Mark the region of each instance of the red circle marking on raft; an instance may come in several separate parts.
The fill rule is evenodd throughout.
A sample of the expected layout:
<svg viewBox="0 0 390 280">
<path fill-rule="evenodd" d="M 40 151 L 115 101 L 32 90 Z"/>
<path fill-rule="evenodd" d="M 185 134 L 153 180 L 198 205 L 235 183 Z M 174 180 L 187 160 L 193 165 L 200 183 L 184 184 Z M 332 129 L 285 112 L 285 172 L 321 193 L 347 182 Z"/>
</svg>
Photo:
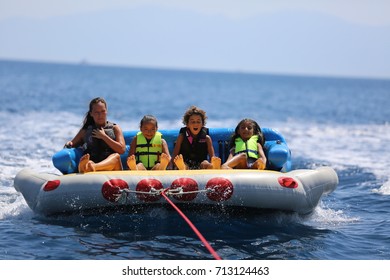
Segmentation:
<svg viewBox="0 0 390 280">
<path fill-rule="evenodd" d="M 60 183 L 61 183 L 60 180 L 55 180 L 51 181 L 48 181 L 43 188 L 44 191 L 50 191 L 54 190 L 59 187 Z"/>
<path fill-rule="evenodd" d="M 110 179 L 103 184 L 102 189 L 102 194 L 104 198 L 111 202 L 117 202 L 120 196 L 122 188 L 123 189 L 127 189 L 129 188 L 127 182 L 121 179 Z"/>
<path fill-rule="evenodd" d="M 216 177 L 209 180 L 206 185 L 206 189 L 209 190 L 213 190 L 208 192 L 207 191 L 207 196 L 210 200 L 217 201 L 225 201 L 229 199 L 230 199 L 233 194 L 233 184 L 228 179 L 220 177 Z"/>
<path fill-rule="evenodd" d="M 174 198 L 177 200 L 184 201 L 190 201 L 196 198 L 197 194 L 198 193 L 194 193 L 184 194 L 187 192 L 198 191 L 198 185 L 196 181 L 190 178 L 178 178 L 173 181 L 170 188 L 172 191 L 176 189 L 180 189 L 181 187 L 181 191 L 185 193 L 183 194 L 173 194 L 175 192 L 172 192 Z"/>
<path fill-rule="evenodd" d="M 157 194 L 150 193 L 151 191 L 152 189 L 156 190 L 160 190 L 164 188 L 162 184 L 159 180 L 155 179 L 144 179 L 137 183 L 136 190 L 138 192 L 145 192 L 150 194 L 137 193 L 137 198 L 142 201 L 149 202 L 157 201 L 161 198 L 161 194 Z"/>
<path fill-rule="evenodd" d="M 278 180 L 279 184 L 283 187 L 290 188 L 297 188 L 298 186 L 298 184 L 293 178 L 289 177 L 279 177 Z"/>
</svg>

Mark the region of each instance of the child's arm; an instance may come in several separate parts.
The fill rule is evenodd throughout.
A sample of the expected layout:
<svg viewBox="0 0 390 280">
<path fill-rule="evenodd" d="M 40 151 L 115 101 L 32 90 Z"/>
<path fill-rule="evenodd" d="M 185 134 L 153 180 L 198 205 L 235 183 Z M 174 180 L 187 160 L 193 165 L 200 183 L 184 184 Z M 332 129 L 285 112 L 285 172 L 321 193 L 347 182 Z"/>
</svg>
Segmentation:
<svg viewBox="0 0 390 280">
<path fill-rule="evenodd" d="M 206 140 L 208 152 L 210 159 L 215 156 L 215 153 L 212 140 L 210 136 L 208 135 L 206 135 Z"/>
<path fill-rule="evenodd" d="M 67 142 L 64 147 L 70 148 L 74 148 L 80 146 L 84 143 L 84 139 L 86 132 L 86 130 L 82 128 L 81 128 L 74 138 L 70 141 Z"/>
<path fill-rule="evenodd" d="M 183 135 L 181 134 L 179 134 L 176 140 L 176 141 L 173 152 L 172 157 L 173 159 L 179 154 L 180 150 L 183 140 Z"/>
<path fill-rule="evenodd" d="M 265 165 L 267 161 L 267 160 L 262 147 L 260 143 L 257 143 L 258 147 L 259 157 L 263 162 Z"/>
<path fill-rule="evenodd" d="M 137 136 L 134 136 L 132 140 L 130 145 L 130 149 L 129 152 L 128 157 L 135 154 L 136 150 L 136 146 L 137 142 L 136 139 L 137 141 Z"/>
<path fill-rule="evenodd" d="M 171 160 L 168 166 L 169 169 L 173 169 L 176 165 L 174 162 L 175 158 L 177 157 L 180 152 L 181 147 L 183 140 L 184 139 L 182 134 L 180 132 L 176 140 L 172 155 Z"/>
<path fill-rule="evenodd" d="M 170 154 L 167 143 L 165 139 L 161 139 L 162 141 L 162 152 L 169 156 L 169 162 L 171 159 Z"/>
</svg>

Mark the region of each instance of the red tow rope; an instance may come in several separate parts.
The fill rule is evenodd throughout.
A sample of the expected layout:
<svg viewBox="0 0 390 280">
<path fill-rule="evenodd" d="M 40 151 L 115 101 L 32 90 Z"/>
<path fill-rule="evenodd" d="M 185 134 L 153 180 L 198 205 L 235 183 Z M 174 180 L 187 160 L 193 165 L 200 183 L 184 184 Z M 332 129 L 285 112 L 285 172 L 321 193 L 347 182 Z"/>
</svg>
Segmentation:
<svg viewBox="0 0 390 280">
<path fill-rule="evenodd" d="M 188 218 L 168 197 L 165 192 L 169 190 L 167 189 L 165 189 L 161 194 L 170 204 L 182 217 L 187 223 L 195 233 L 205 246 L 208 250 L 213 256 L 216 260 L 222 260 L 221 258 L 211 246 L 208 242 L 199 231 Z"/>
</svg>

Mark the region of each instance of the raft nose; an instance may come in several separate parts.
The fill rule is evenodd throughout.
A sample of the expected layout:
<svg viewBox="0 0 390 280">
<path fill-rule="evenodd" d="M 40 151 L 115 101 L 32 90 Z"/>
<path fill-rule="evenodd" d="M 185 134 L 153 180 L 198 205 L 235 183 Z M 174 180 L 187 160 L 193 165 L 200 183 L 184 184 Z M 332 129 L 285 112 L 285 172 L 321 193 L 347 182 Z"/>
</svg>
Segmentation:
<svg viewBox="0 0 390 280">
<path fill-rule="evenodd" d="M 327 182 L 323 187 L 323 192 L 324 194 L 328 194 L 334 191 L 336 188 L 339 182 L 338 176 L 336 172 L 333 168 L 329 167 L 321 167 L 316 170 L 325 178 L 327 178 Z"/>
</svg>

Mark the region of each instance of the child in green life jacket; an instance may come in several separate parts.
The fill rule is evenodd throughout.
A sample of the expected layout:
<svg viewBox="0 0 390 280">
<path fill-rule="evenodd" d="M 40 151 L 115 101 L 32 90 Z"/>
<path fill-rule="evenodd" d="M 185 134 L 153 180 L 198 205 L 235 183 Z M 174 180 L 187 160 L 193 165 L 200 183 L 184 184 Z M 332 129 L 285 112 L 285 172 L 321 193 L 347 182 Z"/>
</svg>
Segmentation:
<svg viewBox="0 0 390 280">
<path fill-rule="evenodd" d="M 157 131 L 158 129 L 157 119 L 151 115 L 145 115 L 140 122 L 140 131 L 131 141 L 129 155 L 127 159 L 127 164 L 130 170 L 165 170 L 171 159 L 167 143 L 162 137 L 161 133 Z"/>
<path fill-rule="evenodd" d="M 230 153 L 228 158 L 221 168 L 226 169 L 257 169 L 261 170 L 265 169 L 267 160 L 263 150 L 264 138 L 260 127 L 255 120 L 248 119 L 244 119 L 240 121 L 235 129 L 235 133 L 233 134 L 229 145 Z"/>
</svg>

